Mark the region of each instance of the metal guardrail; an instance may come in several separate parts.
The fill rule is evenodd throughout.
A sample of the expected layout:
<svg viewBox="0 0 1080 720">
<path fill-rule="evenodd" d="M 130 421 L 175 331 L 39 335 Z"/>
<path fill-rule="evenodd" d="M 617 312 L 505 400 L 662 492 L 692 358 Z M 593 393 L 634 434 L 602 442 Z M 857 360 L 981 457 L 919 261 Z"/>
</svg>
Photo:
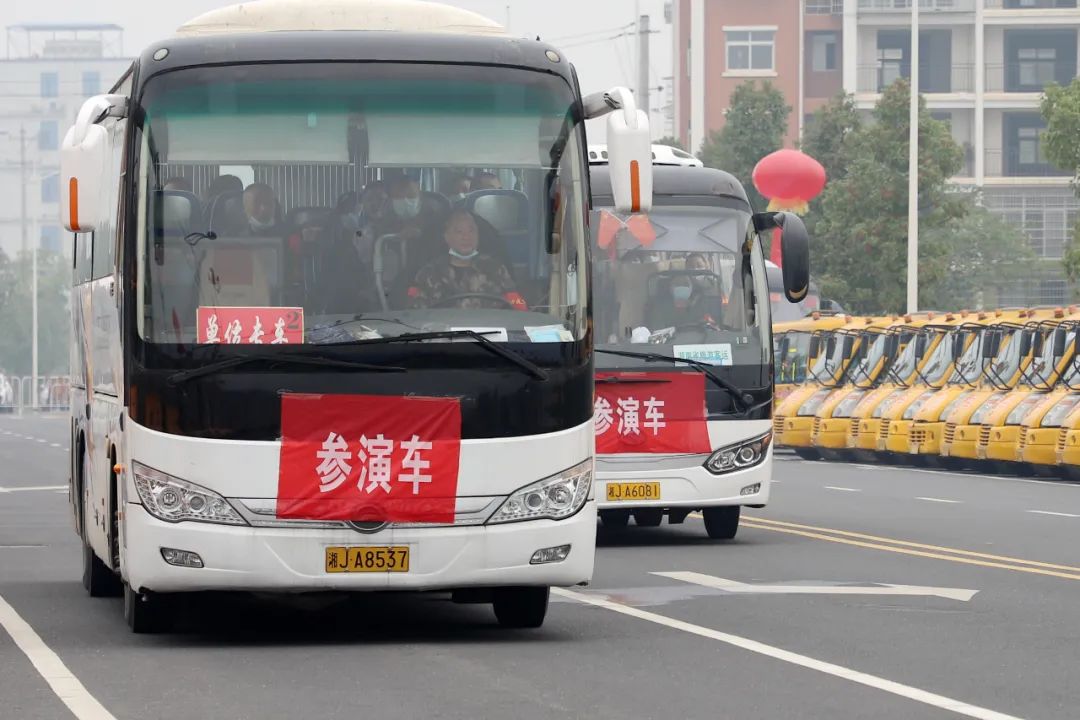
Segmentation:
<svg viewBox="0 0 1080 720">
<path fill-rule="evenodd" d="M 974 90 L 974 66 L 970 64 L 953 64 L 947 68 L 929 63 L 921 65 L 920 80 L 920 94 L 971 92 Z M 906 65 L 900 66 L 886 66 L 875 64 L 859 65 L 857 72 L 857 88 L 858 92 L 880 93 L 890 84 L 901 77 L 906 78 L 910 76 L 910 67 Z"/>
<path fill-rule="evenodd" d="M 22 376 L 0 377 L 0 414 L 20 414 L 31 412 L 67 411 L 69 407 L 70 391 L 70 377 L 66 376 L 40 376 L 35 389 L 31 376 Z"/>
<path fill-rule="evenodd" d="M 921 12 L 972 12 L 975 8 L 975 0 L 920 0 L 919 8 Z M 858 0 L 858 10 L 866 12 L 900 12 L 909 11 L 911 7 L 911 0 Z"/>
</svg>

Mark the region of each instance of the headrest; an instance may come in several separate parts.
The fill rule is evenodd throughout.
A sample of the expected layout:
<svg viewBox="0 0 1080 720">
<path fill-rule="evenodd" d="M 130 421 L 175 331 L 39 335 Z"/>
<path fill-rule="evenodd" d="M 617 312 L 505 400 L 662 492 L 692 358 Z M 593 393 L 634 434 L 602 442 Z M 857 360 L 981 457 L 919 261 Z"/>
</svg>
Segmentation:
<svg viewBox="0 0 1080 720">
<path fill-rule="evenodd" d="M 528 229 L 528 199 L 525 194 L 514 190 L 481 190 L 469 194 L 466 201 L 470 210 L 488 222 L 500 233 L 520 232 Z"/>
<path fill-rule="evenodd" d="M 189 232 L 201 223 L 201 210 L 199 201 L 193 193 L 182 191 L 163 190 L 156 192 L 158 226 L 161 231 L 166 233 L 179 232 Z"/>
</svg>

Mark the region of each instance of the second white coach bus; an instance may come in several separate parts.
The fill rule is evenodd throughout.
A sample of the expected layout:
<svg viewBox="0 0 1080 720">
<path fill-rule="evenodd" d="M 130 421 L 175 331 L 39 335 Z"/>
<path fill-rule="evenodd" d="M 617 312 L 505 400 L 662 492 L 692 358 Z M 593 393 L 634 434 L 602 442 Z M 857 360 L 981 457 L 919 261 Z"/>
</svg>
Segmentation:
<svg viewBox="0 0 1080 720">
<path fill-rule="evenodd" d="M 618 205 L 625 213 L 648 208 L 651 195 L 648 122 L 623 88 L 582 99 L 574 69 L 554 46 L 507 36 L 500 26 L 471 12 L 415 0 L 266 0 L 209 12 L 144 51 L 109 94 L 89 99 L 63 142 L 62 218 L 75 241 L 71 498 L 84 550 L 84 584 L 91 595 L 123 594 L 126 620 L 136 633 L 168 627 L 176 593 L 205 590 L 308 591 L 450 590 L 461 600 L 491 602 L 501 625 L 536 628 L 545 618 L 550 587 L 586 583 L 592 576 L 595 536 L 592 343 L 587 227 L 589 201 L 584 120 L 606 114 Z M 494 176 L 512 179 L 512 186 L 476 188 L 460 198 L 460 179 Z"/>
</svg>

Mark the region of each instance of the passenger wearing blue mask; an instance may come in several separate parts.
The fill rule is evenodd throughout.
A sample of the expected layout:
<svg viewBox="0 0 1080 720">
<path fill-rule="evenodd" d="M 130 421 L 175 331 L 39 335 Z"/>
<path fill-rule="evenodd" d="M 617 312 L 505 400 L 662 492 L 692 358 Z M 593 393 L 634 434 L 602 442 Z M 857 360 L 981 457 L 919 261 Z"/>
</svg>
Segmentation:
<svg viewBox="0 0 1080 720">
<path fill-rule="evenodd" d="M 524 300 L 517 292 L 509 272 L 501 262 L 479 251 L 479 228 L 475 217 L 466 209 L 458 208 L 450 212 L 442 229 L 447 252 L 421 269 L 408 293 L 410 305 L 414 307 L 445 307 L 511 309 L 526 309 Z"/>
<path fill-rule="evenodd" d="M 414 180 L 402 174 L 391 179 L 388 185 L 389 205 L 388 210 L 375 226 L 377 236 L 394 234 L 408 241 L 417 240 L 431 228 L 433 220 L 424 210 L 420 185 Z"/>
</svg>

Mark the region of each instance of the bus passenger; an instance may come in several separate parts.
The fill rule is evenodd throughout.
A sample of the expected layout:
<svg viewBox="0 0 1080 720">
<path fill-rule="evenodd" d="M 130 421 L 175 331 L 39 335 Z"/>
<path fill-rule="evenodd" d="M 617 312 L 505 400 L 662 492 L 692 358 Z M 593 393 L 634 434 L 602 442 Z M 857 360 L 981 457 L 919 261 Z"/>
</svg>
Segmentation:
<svg viewBox="0 0 1080 720">
<path fill-rule="evenodd" d="M 489 172 L 481 172 L 473 177 L 471 185 L 474 190 L 498 190 L 502 189 L 502 182 L 497 174 Z"/>
<path fill-rule="evenodd" d="M 278 202 L 272 188 L 264 183 L 253 183 L 247 187 L 243 194 L 243 207 L 247 218 L 249 231 L 253 235 L 268 235 L 278 224 Z"/>
<path fill-rule="evenodd" d="M 646 324 L 653 330 L 699 324 L 705 322 L 712 322 L 707 310 L 705 298 L 694 283 L 691 275 L 678 275 L 668 279 L 668 293 L 652 299 L 646 310 Z"/>
<path fill-rule="evenodd" d="M 451 211 L 443 227 L 443 239 L 447 247 L 447 254 L 434 260 L 420 270 L 408 292 L 410 304 L 414 307 L 438 307 L 442 305 L 466 308 L 524 308 L 525 302 L 516 291 L 513 281 L 505 265 L 490 256 L 479 252 L 479 229 L 475 217 L 466 209 L 458 208 Z M 472 295 L 451 303 L 447 302 L 461 295 Z M 492 296 L 487 298 L 478 295 Z"/>
</svg>

